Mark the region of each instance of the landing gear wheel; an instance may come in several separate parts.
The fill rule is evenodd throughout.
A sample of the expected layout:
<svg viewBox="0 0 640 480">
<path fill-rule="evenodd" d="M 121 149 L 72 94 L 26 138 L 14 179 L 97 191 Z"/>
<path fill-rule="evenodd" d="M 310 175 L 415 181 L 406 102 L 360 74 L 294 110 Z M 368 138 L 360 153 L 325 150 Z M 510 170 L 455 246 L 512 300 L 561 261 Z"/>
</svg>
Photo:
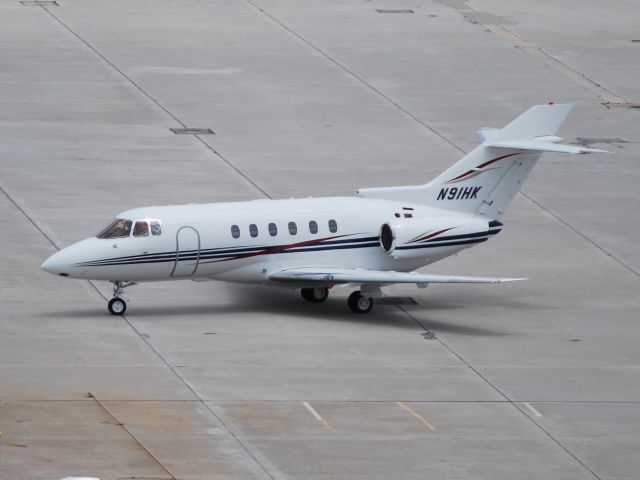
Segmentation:
<svg viewBox="0 0 640 480">
<path fill-rule="evenodd" d="M 109 301 L 108 306 L 109 312 L 113 315 L 124 315 L 127 307 L 126 301 L 123 299 L 125 288 L 132 286 L 137 284 L 135 282 L 115 281 L 110 281 L 114 284 L 113 293 L 113 298 Z"/>
<path fill-rule="evenodd" d="M 115 297 L 110 300 L 108 304 L 108 308 L 109 312 L 113 315 L 123 315 L 126 311 L 127 305 L 124 299 L 117 297 Z"/>
<path fill-rule="evenodd" d="M 372 309 L 373 305 L 373 301 L 371 297 L 367 297 L 362 295 L 360 291 L 354 291 L 348 298 L 348 305 L 351 310 L 355 313 L 363 314 L 368 312 Z"/>
<path fill-rule="evenodd" d="M 320 303 L 325 301 L 328 297 L 328 288 L 301 288 L 301 294 L 304 299 L 309 302 L 316 303 Z"/>
</svg>

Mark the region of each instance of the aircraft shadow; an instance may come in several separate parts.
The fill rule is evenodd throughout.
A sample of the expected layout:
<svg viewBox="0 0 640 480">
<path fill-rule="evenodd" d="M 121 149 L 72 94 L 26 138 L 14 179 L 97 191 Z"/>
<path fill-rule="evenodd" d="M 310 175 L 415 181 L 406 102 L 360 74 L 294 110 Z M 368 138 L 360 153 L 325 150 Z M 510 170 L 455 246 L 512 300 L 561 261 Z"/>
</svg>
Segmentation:
<svg viewBox="0 0 640 480">
<path fill-rule="evenodd" d="M 237 285 L 227 291 L 227 299 L 225 303 L 170 305 L 144 305 L 144 300 L 130 304 L 126 317 L 133 321 L 137 319 L 223 315 L 236 315 L 263 314 L 296 317 L 299 321 L 314 320 L 378 326 L 383 325 L 401 329 L 415 330 L 424 328 L 435 334 L 446 333 L 461 335 L 488 336 L 501 336 L 507 333 L 474 325 L 461 325 L 439 320 L 438 311 L 449 310 L 457 310 L 464 311 L 487 302 L 491 305 L 512 308 L 516 305 L 497 305 L 485 297 L 472 298 L 468 296 L 466 303 L 459 302 L 459 297 L 431 299 L 418 305 L 405 306 L 401 309 L 394 305 L 376 305 L 370 313 L 362 315 L 355 314 L 349 311 L 346 305 L 346 298 L 329 298 L 325 303 L 315 304 L 304 302 L 297 293 L 286 290 L 245 285 Z M 113 319 L 104 308 L 71 310 L 52 312 L 41 315 L 50 318 L 96 318 Z"/>
</svg>

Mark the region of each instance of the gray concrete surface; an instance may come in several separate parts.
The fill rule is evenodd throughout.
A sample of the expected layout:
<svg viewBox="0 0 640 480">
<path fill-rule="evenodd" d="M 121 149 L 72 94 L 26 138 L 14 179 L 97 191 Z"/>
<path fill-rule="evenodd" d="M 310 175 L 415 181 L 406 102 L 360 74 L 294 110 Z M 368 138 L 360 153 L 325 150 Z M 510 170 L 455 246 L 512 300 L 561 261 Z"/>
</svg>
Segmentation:
<svg viewBox="0 0 640 480">
<path fill-rule="evenodd" d="M 0 221 L 0 479 L 57 479 L 71 474 L 116 479 L 390 479 L 636 479 L 640 468 L 640 344 L 639 155 L 640 49 L 638 2 L 485 0 L 339 1 L 58 1 L 59 6 L 29 6 L 10 0 L 0 3 Z M 296 294 L 221 284 L 187 282 L 141 285 L 130 291 L 130 311 L 124 319 L 106 315 L 107 285 L 58 279 L 39 270 L 40 262 L 57 249 L 99 230 L 116 212 L 142 205 L 349 193 L 359 187 L 410 183 L 431 178 L 473 146 L 478 126 L 502 126 L 531 105 L 552 99 L 576 103 L 562 136 L 615 151 L 615 156 L 544 157 L 504 220 L 506 229 L 489 243 L 433 266 L 433 272 L 528 276 L 529 282 L 502 286 L 390 287 L 389 294 L 413 295 L 418 306 L 380 306 L 365 318 L 347 313 L 345 291 L 336 288 L 326 305 L 306 305 Z M 175 136 L 168 128 L 182 126 L 212 128 L 215 136 Z M 377 13 L 385 9 L 410 9 L 415 13 Z"/>
</svg>

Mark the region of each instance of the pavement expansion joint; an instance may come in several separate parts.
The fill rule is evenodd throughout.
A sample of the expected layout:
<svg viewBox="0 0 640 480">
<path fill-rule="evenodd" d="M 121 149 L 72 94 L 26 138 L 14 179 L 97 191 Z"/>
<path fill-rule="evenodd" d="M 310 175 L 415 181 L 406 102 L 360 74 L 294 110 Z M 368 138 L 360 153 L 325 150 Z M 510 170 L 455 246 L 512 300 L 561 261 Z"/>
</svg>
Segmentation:
<svg viewBox="0 0 640 480">
<path fill-rule="evenodd" d="M 344 65 L 271 14 L 250 0 L 246 0 L 247 3 L 304 43 L 327 59 L 398 109 L 420 124 L 461 153 L 469 153 L 443 134 L 376 88 L 353 71 Z M 547 213 L 551 215 L 578 235 L 593 245 L 620 264 L 639 277 L 640 273 L 609 252 L 576 228 L 547 209 L 522 190 L 519 192 L 526 198 Z M 569 71 L 586 79 L 593 88 L 592 92 L 597 94 L 601 98 L 612 103 L 629 103 L 624 98 L 617 96 L 605 88 L 578 72 L 575 72 L 555 58 L 538 48 L 533 48 L 552 60 L 556 63 L 564 66 L 564 71 Z M 481 25 L 493 32 L 505 32 L 504 37 L 508 34 L 524 45 L 523 40 L 503 27 L 496 25 Z M 469 8 L 465 3 L 465 8 Z"/>
<path fill-rule="evenodd" d="M 143 88 L 140 84 L 135 81 L 86 40 L 73 30 L 49 9 L 43 6 L 43 10 L 47 12 L 51 17 L 72 35 L 134 87 L 148 99 L 181 126 L 185 130 L 189 130 L 188 126 L 159 101 Z M 243 178 L 257 190 L 267 198 L 271 198 L 266 191 L 259 186 L 246 174 L 242 171 L 201 137 L 202 132 L 192 135 L 197 140 L 238 174 Z M 215 133 L 212 131 L 204 133 Z"/>
<path fill-rule="evenodd" d="M 548 430 L 538 423 L 535 418 L 527 414 L 525 410 L 515 401 L 509 398 L 500 388 L 490 381 L 488 377 L 483 374 L 466 360 L 462 355 L 457 352 L 439 337 L 436 337 L 437 341 L 463 363 L 476 375 L 491 388 L 495 391 L 517 410 L 529 420 L 569 456 L 591 474 L 596 479 L 601 480 L 599 476 L 565 445 Z M 409 319 L 413 321 L 427 332 L 429 331 L 419 320 L 409 313 L 406 309 L 397 304 L 398 309 L 405 313 Z"/>
<path fill-rule="evenodd" d="M 148 456 L 168 474 L 170 480 L 177 480 L 177 478 L 169 471 L 165 465 L 161 463 L 157 457 L 152 454 L 132 432 L 128 429 L 124 423 L 120 422 L 108 408 L 95 396 L 90 392 L 87 395 L 95 401 L 101 408 L 112 420 L 111 424 L 122 428 L 139 446 Z"/>
<path fill-rule="evenodd" d="M 250 0 L 245 1 L 252 6 L 279 26 L 328 60 L 336 66 L 380 97 L 416 122 L 423 126 L 433 134 L 461 153 L 466 153 L 464 150 L 430 125 L 375 87 L 370 83 L 323 50 L 319 47 L 308 40 L 274 16 L 262 8 L 258 6 Z"/>
</svg>

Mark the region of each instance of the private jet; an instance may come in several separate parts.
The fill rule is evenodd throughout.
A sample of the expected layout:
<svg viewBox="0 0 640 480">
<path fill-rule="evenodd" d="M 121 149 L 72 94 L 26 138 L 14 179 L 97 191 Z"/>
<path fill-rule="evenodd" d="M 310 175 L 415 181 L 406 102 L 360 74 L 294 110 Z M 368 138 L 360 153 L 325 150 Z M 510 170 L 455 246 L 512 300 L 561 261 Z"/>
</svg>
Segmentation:
<svg viewBox="0 0 640 480">
<path fill-rule="evenodd" d="M 280 286 L 300 290 L 305 301 L 318 303 L 325 301 L 331 288 L 337 285 L 358 288 L 348 298 L 348 306 L 354 313 L 367 313 L 382 294 L 381 287 L 398 283 L 414 284 L 422 288 L 431 283 L 496 283 L 517 281 L 523 278 L 498 278 L 418 273 L 417 269 L 484 242 L 500 232 L 504 213 L 543 152 L 579 154 L 606 152 L 602 150 L 557 143 L 563 140 L 555 135 L 573 105 L 549 103 L 532 107 L 502 129 L 484 128 L 478 132 L 481 144 L 430 182 L 422 185 L 359 189 L 354 197 L 333 197 L 145 207 L 122 212 L 98 234 L 60 250 L 41 264 L 44 270 L 63 277 L 113 282 L 113 297 L 108 303 L 109 313 L 122 316 L 127 308 L 124 289 L 139 282 L 189 279 L 197 281 L 211 280 Z"/>
</svg>

